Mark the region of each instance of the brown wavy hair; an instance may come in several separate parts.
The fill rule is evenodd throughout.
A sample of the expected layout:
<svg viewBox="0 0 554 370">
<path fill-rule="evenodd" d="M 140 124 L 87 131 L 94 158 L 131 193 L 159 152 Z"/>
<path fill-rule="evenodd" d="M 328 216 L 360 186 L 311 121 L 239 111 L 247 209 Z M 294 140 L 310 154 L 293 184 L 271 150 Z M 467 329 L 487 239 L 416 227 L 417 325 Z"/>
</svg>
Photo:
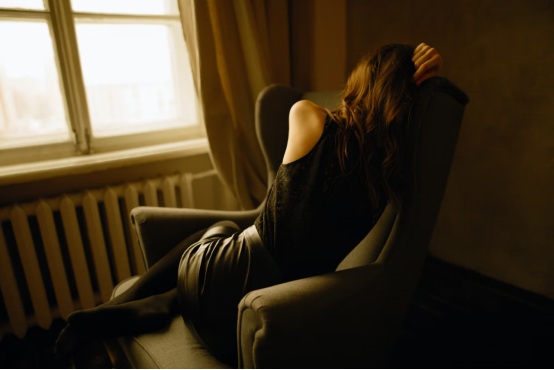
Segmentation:
<svg viewBox="0 0 554 370">
<path fill-rule="evenodd" d="M 400 208 L 408 196 L 407 180 L 409 175 L 407 135 L 412 113 L 412 105 L 415 89 L 412 79 L 415 69 L 412 59 L 414 47 L 406 44 L 393 44 L 382 47 L 373 56 L 367 55 L 360 60 L 350 75 L 345 86 L 341 106 L 333 112 L 333 117 L 339 127 L 337 138 L 337 151 L 339 163 L 343 172 L 360 171 L 365 181 L 370 201 L 378 208 L 384 207 L 388 201 Z"/>
</svg>

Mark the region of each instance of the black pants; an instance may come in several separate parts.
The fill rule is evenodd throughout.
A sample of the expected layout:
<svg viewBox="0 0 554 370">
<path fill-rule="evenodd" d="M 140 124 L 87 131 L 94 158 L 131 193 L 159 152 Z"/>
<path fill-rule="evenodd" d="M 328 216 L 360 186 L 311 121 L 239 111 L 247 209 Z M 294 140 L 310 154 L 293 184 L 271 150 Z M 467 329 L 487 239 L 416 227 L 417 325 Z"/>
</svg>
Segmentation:
<svg viewBox="0 0 554 370">
<path fill-rule="evenodd" d="M 282 275 L 265 248 L 254 226 L 248 228 L 241 232 L 225 226 L 215 226 L 207 231 L 200 241 L 188 247 L 182 256 L 178 272 L 177 290 L 182 316 L 188 328 L 215 356 L 228 363 L 237 364 L 237 325 L 238 305 L 243 296 L 250 291 L 282 282 Z"/>
</svg>

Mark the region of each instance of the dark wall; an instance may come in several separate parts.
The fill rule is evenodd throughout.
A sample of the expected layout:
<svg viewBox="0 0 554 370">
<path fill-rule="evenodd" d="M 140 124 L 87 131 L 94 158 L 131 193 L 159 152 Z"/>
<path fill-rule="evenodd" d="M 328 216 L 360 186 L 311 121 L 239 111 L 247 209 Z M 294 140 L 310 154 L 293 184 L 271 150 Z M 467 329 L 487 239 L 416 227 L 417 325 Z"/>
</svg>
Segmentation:
<svg viewBox="0 0 554 370">
<path fill-rule="evenodd" d="M 347 8 L 347 64 L 350 69 L 362 53 L 387 43 L 404 42 L 416 44 L 423 41 L 436 47 L 444 57 L 443 74 L 465 91 L 470 97 L 445 197 L 431 246 L 431 253 L 441 259 L 554 299 L 554 1 L 540 0 L 426 0 L 422 1 L 402 0 L 387 1 L 349 0 Z"/>
</svg>

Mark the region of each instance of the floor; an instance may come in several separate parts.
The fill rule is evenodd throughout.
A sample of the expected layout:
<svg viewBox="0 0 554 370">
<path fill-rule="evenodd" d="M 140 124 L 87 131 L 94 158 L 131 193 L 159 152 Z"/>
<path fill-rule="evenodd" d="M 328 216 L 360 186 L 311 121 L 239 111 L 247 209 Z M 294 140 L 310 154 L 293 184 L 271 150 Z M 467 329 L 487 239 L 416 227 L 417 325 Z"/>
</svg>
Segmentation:
<svg viewBox="0 0 554 370">
<path fill-rule="evenodd" d="M 430 257 L 425 266 L 398 345 L 394 353 L 391 368 L 554 368 L 554 356 L 549 355 L 554 345 L 554 303 L 550 300 L 517 289 L 434 259 Z M 56 320 L 49 331 L 36 328 L 31 329 L 24 340 L 19 340 L 12 336 L 5 336 L 0 343 L 0 368 L 125 368 L 129 365 L 121 360 L 121 356 L 112 352 L 102 343 L 95 343 L 84 349 L 72 359 L 57 359 L 53 350 L 56 337 L 65 324 L 62 320 Z"/>
<path fill-rule="evenodd" d="M 554 368 L 554 357 L 551 352 L 554 347 L 554 301 L 548 299 L 432 258 L 428 258 L 406 320 L 401 340 L 393 358 L 393 366 L 403 368 Z"/>
</svg>

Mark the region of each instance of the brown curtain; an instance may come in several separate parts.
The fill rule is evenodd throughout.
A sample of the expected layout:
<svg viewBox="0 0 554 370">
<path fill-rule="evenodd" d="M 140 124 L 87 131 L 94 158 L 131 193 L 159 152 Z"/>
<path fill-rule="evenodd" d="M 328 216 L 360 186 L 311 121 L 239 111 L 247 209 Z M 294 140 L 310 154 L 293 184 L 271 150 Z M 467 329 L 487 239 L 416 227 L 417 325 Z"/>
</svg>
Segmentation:
<svg viewBox="0 0 554 370">
<path fill-rule="evenodd" d="M 255 207 L 266 195 L 266 174 L 265 163 L 258 145 L 254 125 L 254 111 L 256 95 L 270 83 L 290 83 L 290 64 L 288 14 L 288 0 L 179 0 L 179 4 L 185 38 L 191 62 L 201 114 L 200 118 L 204 121 L 211 150 L 212 161 L 222 180 L 234 193 L 242 208 L 247 209 Z"/>
</svg>

